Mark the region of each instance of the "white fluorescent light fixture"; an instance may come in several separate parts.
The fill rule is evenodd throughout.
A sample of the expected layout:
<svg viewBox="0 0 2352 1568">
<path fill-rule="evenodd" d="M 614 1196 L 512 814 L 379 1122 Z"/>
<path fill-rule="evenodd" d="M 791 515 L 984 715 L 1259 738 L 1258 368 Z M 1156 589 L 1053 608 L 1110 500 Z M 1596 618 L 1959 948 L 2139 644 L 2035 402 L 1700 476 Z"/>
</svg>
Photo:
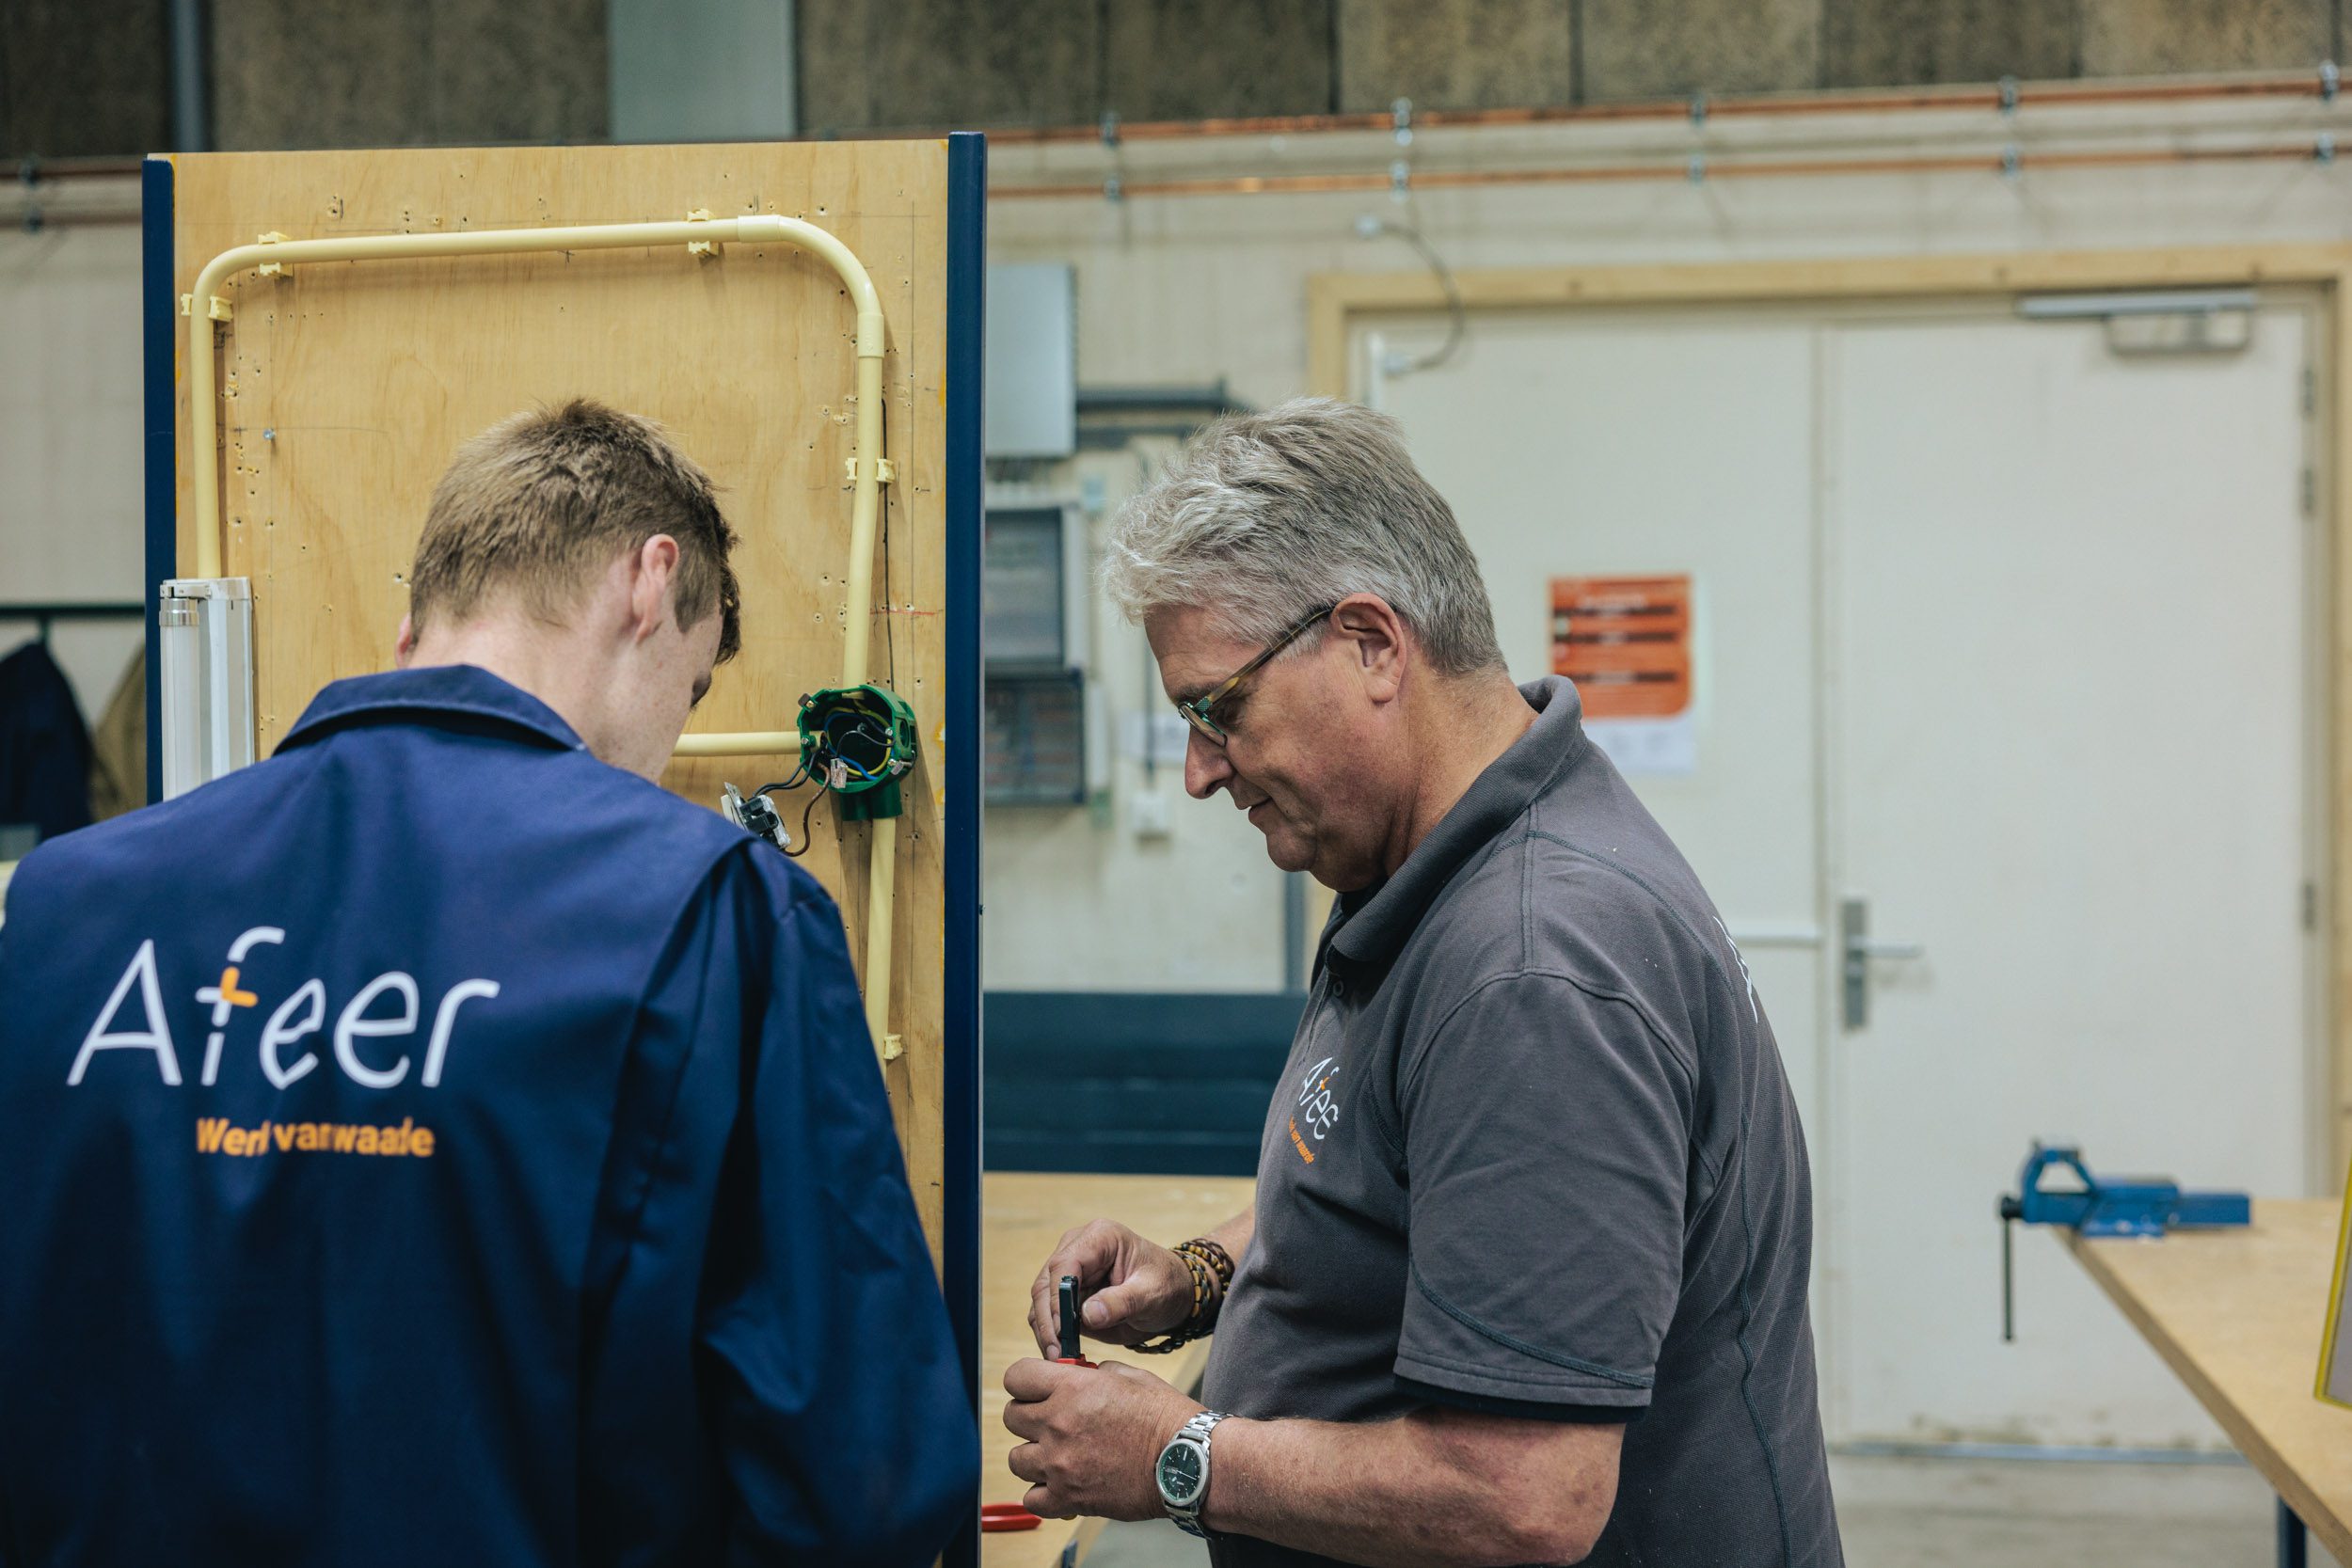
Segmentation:
<svg viewBox="0 0 2352 1568">
<path fill-rule="evenodd" d="M 252 602 L 249 578 L 170 579 L 161 585 L 158 608 L 161 652 L 162 773 L 164 799 L 170 800 L 255 760 L 253 719 Z"/>
<path fill-rule="evenodd" d="M 2017 314 L 2027 319 L 2106 319 L 2119 316 L 2248 311 L 2257 307 L 2257 294 L 2251 288 L 2193 291 L 2134 291 L 2020 296 L 2016 303 Z"/>
</svg>

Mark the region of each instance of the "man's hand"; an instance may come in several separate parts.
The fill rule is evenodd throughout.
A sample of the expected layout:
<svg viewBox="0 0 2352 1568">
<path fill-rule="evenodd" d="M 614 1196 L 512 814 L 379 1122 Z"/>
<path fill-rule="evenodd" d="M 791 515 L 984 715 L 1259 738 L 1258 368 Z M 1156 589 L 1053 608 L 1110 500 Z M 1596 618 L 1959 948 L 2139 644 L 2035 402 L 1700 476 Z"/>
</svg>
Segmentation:
<svg viewBox="0 0 2352 1568">
<path fill-rule="evenodd" d="M 1193 1295 L 1192 1275 L 1179 1255 L 1114 1222 L 1098 1220 L 1067 1232 L 1033 1283 L 1030 1325 L 1044 1358 L 1058 1356 L 1057 1281 L 1064 1276 L 1075 1276 L 1084 1303 L 1081 1313 L 1083 1330 L 1091 1338 L 1131 1346 L 1181 1326 L 1190 1316 Z"/>
<path fill-rule="evenodd" d="M 1165 1513 L 1152 1473 L 1162 1448 L 1202 1406 L 1148 1372 L 1117 1362 L 1089 1369 L 1026 1358 L 1009 1367 L 1003 1382 L 1013 1402 L 1005 1408 L 1004 1425 L 1025 1441 L 1011 1452 L 1008 1465 L 1016 1476 L 1032 1483 L 1023 1506 L 1041 1517 L 1098 1516 L 1129 1521 L 1157 1518 Z"/>
</svg>

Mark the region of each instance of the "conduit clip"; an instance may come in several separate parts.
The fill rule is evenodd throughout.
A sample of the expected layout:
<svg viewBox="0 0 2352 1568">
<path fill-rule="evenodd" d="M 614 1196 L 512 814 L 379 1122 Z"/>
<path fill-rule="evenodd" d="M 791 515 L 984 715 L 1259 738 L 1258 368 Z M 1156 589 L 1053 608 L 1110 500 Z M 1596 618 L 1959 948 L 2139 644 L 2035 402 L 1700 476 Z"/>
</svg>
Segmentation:
<svg viewBox="0 0 2352 1568">
<path fill-rule="evenodd" d="M 2013 182 L 2020 178 L 2022 171 L 2022 155 L 2016 144 L 2010 143 L 2003 148 L 2000 174 L 2003 179 Z"/>
<path fill-rule="evenodd" d="M 2323 164 L 2331 164 L 2335 159 L 2336 149 L 2332 133 L 2321 133 L 2316 139 L 2313 155 L 2316 162 Z"/>
<path fill-rule="evenodd" d="M 893 1033 L 885 1036 L 881 1052 L 882 1060 L 886 1063 L 899 1059 L 904 1053 L 903 1038 L 900 1035 Z"/>
<path fill-rule="evenodd" d="M 2319 69 L 2319 79 L 2320 94 L 2324 102 L 2331 103 L 2337 98 L 2340 86 L 2340 71 L 2336 62 L 2329 60 L 2322 63 Z"/>
<path fill-rule="evenodd" d="M 1999 103 L 2000 112 L 2005 116 L 2014 116 L 2019 106 L 2021 89 L 2018 78 L 2013 75 L 2005 75 L 1998 81 Z"/>
<path fill-rule="evenodd" d="M 1390 168 L 1391 193 L 1391 200 L 1402 203 L 1407 200 L 1410 193 L 1410 165 L 1406 160 L 1398 159 L 1391 162 Z"/>
<path fill-rule="evenodd" d="M 217 295 L 211 295 L 206 314 L 209 319 L 219 322 L 228 322 L 233 320 L 233 308 L 227 298 Z M 183 294 L 180 299 L 180 314 L 183 317 L 193 316 L 194 294 Z"/>
<path fill-rule="evenodd" d="M 259 277 L 269 277 L 285 276 L 284 264 L 272 261 L 261 263 L 257 269 Z M 283 232 L 273 230 L 257 235 L 257 243 L 262 245 L 272 245 L 286 241 L 289 237 Z"/>
<path fill-rule="evenodd" d="M 1689 119 L 1694 128 L 1703 127 L 1707 120 L 1709 108 L 1708 95 L 1703 91 L 1693 93 L 1689 104 Z"/>
<path fill-rule="evenodd" d="M 1107 150 L 1117 150 L 1120 141 L 1120 121 L 1117 111 L 1106 110 L 1102 117 L 1099 127 L 1101 144 Z"/>
<path fill-rule="evenodd" d="M 1409 98 L 1401 97 L 1393 100 L 1391 107 L 1392 132 L 1396 144 L 1401 147 L 1410 146 L 1413 140 L 1413 106 Z"/>
<path fill-rule="evenodd" d="M 897 476 L 896 462 L 887 458 L 878 458 L 876 464 L 876 483 L 884 486 L 893 483 Z M 858 480 L 856 457 L 844 459 L 845 481 L 853 485 Z"/>
<path fill-rule="evenodd" d="M 1104 183 L 1104 195 L 1106 201 L 1113 203 L 1118 203 L 1123 200 L 1123 187 L 1120 174 L 1113 173 L 1105 177 Z"/>
<path fill-rule="evenodd" d="M 720 253 L 720 247 L 716 242 L 701 241 L 690 241 L 687 247 L 691 255 L 707 260 L 717 259 Z M 708 208 L 696 208 L 686 214 L 686 222 L 712 222 L 712 214 Z"/>
<path fill-rule="evenodd" d="M 1693 153 L 1689 159 L 1686 167 L 1686 177 L 1689 182 L 1693 185 L 1702 184 L 1706 179 L 1707 166 L 1705 156 Z"/>
</svg>

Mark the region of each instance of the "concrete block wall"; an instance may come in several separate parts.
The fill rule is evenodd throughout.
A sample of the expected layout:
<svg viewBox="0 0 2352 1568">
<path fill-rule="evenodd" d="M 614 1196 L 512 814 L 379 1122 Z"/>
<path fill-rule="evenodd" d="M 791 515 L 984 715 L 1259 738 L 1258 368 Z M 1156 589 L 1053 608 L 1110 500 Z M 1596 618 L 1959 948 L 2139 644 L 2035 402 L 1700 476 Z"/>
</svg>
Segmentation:
<svg viewBox="0 0 2352 1568">
<path fill-rule="evenodd" d="M 600 140 L 608 129 L 607 0 L 415 0 L 389 7 L 371 0 L 212 0 L 206 10 L 213 147 L 232 150 Z M 0 0 L 0 155 L 12 165 L 27 157 L 120 156 L 173 150 L 169 8 L 164 0 Z"/>
<path fill-rule="evenodd" d="M 800 40 L 804 128 L 818 134 L 904 127 L 1093 123 L 1109 112 L 1127 119 L 1382 110 L 1400 96 L 1430 109 L 1550 105 L 1674 96 L 1950 83 L 2314 68 L 2342 51 L 2344 0 L 805 0 Z"/>
<path fill-rule="evenodd" d="M 170 131 L 168 14 L 160 0 L 0 0 L 0 150 L 12 164 L 27 155 L 88 156 L 136 152 L 167 146 Z"/>
<path fill-rule="evenodd" d="M 796 11 L 799 121 L 811 134 L 1019 125 L 1384 110 L 1398 96 L 1431 108 L 1501 107 L 1831 87 L 2313 68 L 2343 52 L 2346 0 L 1679 0 L 1669 6 L 1644 0 L 801 0 Z M 609 0 L 211 0 L 209 55 L 214 144 L 226 150 L 601 139 L 608 131 Z M 169 145 L 168 14 L 166 0 L 0 0 L 0 157 L 138 153 Z"/>
<path fill-rule="evenodd" d="M 404 5 L 339 4 L 323 8 L 315 0 L 217 0 L 211 8 L 213 143 L 222 150 L 536 142 L 603 138 L 608 118 L 605 0 L 424 0 Z"/>
</svg>

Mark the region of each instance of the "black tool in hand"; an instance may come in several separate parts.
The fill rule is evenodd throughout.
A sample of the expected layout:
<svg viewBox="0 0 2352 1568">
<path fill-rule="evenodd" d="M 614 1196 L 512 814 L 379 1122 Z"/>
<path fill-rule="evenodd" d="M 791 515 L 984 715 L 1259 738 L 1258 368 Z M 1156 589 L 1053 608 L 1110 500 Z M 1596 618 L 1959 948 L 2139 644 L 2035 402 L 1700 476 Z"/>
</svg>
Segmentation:
<svg viewBox="0 0 2352 1568">
<path fill-rule="evenodd" d="M 1061 1276 L 1058 1287 L 1058 1310 L 1059 1355 L 1056 1357 L 1057 1364 L 1068 1364 L 1090 1368 L 1097 1365 L 1083 1356 L 1080 1341 L 1080 1321 L 1076 1276 Z"/>
</svg>

